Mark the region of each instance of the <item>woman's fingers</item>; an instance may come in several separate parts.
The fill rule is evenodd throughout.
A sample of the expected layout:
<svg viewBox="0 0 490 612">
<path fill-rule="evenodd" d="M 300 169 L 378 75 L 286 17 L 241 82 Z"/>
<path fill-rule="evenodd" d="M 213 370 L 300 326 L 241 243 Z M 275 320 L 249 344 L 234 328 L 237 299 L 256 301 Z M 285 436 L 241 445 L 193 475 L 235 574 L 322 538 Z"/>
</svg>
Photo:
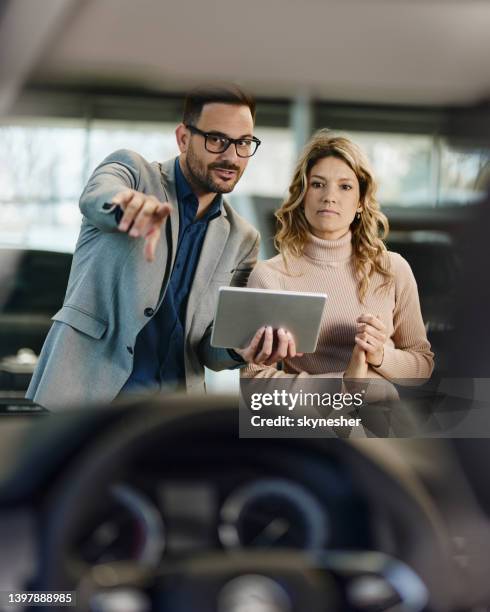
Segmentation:
<svg viewBox="0 0 490 612">
<path fill-rule="evenodd" d="M 368 339 L 370 338 L 378 340 L 380 342 L 384 343 L 387 338 L 386 334 L 380 331 L 374 327 L 370 325 L 366 324 L 359 324 L 358 331 L 357 335 L 364 339 Z"/>
<path fill-rule="evenodd" d="M 365 313 L 357 319 L 357 326 L 358 332 L 355 338 L 356 345 L 363 349 L 366 353 L 368 361 L 371 365 L 378 366 L 383 362 L 384 356 L 384 346 L 388 338 L 386 327 L 380 319 L 369 313 Z"/>
<path fill-rule="evenodd" d="M 381 339 L 365 332 L 361 332 L 356 335 L 355 339 L 363 343 L 365 347 L 369 347 L 370 353 L 382 347 L 386 343 L 382 337 Z"/>
<path fill-rule="evenodd" d="M 371 343 L 366 340 L 361 338 L 358 336 L 356 336 L 355 339 L 356 344 L 361 347 L 365 351 L 370 353 L 374 353 L 379 350 L 380 346 L 379 345 L 375 345 Z"/>
<path fill-rule="evenodd" d="M 356 345 L 364 350 L 367 356 L 367 359 L 370 364 L 374 366 L 379 367 L 383 361 L 384 357 L 384 342 L 381 342 L 377 339 L 370 336 L 366 337 L 362 337 L 358 334 L 355 338 Z"/>
<path fill-rule="evenodd" d="M 369 325 L 382 332 L 386 332 L 386 327 L 382 321 L 377 317 L 369 313 L 365 313 L 357 318 L 357 324 L 365 324 Z"/>
</svg>

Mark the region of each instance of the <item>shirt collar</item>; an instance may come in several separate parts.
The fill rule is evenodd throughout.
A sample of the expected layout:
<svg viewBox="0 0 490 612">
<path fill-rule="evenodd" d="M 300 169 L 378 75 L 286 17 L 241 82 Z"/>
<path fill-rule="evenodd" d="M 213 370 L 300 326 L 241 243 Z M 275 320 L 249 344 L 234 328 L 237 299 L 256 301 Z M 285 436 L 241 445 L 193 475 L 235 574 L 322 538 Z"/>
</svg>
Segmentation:
<svg viewBox="0 0 490 612">
<path fill-rule="evenodd" d="M 195 197 L 191 187 L 183 173 L 180 166 L 179 157 L 175 158 L 175 178 L 176 190 L 177 196 L 179 200 L 184 200 L 190 196 L 194 196 Z"/>
<path fill-rule="evenodd" d="M 180 166 L 179 156 L 175 160 L 175 178 L 176 192 L 178 201 L 183 203 L 190 198 L 192 202 L 197 202 L 197 198 L 195 195 Z M 210 220 L 221 215 L 222 195 L 217 193 L 202 220 Z"/>
</svg>

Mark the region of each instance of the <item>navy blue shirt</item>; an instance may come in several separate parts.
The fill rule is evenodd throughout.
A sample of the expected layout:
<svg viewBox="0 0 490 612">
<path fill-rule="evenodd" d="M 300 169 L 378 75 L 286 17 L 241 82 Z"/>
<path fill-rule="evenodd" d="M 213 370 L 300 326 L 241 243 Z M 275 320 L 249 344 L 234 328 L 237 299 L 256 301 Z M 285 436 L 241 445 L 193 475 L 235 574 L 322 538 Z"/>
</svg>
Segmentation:
<svg viewBox="0 0 490 612">
<path fill-rule="evenodd" d="M 185 379 L 184 354 L 185 322 L 187 302 L 209 221 L 221 215 L 221 195 L 217 195 L 203 217 L 196 219 L 198 200 L 182 172 L 178 157 L 175 161 L 175 181 L 179 212 L 179 234 L 174 265 L 162 304 L 153 317 L 140 332 L 135 343 L 133 370 L 121 392 L 153 389 L 158 389 L 163 385 L 170 388 L 182 385 Z"/>
</svg>

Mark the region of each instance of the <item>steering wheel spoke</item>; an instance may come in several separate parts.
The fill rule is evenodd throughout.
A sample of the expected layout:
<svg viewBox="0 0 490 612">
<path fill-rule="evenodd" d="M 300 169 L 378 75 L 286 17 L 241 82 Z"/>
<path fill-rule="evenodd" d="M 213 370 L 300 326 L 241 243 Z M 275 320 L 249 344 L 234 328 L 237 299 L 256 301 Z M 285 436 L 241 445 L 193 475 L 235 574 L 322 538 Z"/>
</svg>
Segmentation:
<svg viewBox="0 0 490 612">
<path fill-rule="evenodd" d="M 139 612 L 150 610 L 171 610 L 175 612 L 238 612 L 252 610 L 256 612 L 291 612 L 307 610 L 311 612 L 385 612 L 419 612 L 426 607 L 428 596 L 424 584 L 407 565 L 382 553 L 367 551 L 335 551 L 312 553 L 297 551 L 253 551 L 242 550 L 234 552 L 213 552 L 165 562 L 157 569 L 130 562 L 119 562 L 95 565 L 84 577 L 79 585 L 79 608 L 92 612 L 113 612 L 122 608 L 116 602 L 126 601 L 124 609 Z"/>
</svg>

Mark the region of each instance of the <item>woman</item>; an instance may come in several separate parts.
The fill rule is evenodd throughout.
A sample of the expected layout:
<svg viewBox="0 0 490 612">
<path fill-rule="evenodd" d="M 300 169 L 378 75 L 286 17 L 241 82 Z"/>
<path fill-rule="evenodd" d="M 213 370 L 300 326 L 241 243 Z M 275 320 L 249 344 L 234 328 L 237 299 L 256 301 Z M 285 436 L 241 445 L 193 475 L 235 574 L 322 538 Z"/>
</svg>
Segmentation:
<svg viewBox="0 0 490 612">
<path fill-rule="evenodd" d="M 247 366 L 243 371 L 243 377 L 308 377 L 382 378 L 399 383 L 416 384 L 430 377 L 433 369 L 433 356 L 422 319 L 416 283 L 409 265 L 399 254 L 388 251 L 382 241 L 388 230 L 388 223 L 375 198 L 376 184 L 365 155 L 356 145 L 347 138 L 335 136 L 326 130 L 320 130 L 309 141 L 296 167 L 288 198 L 277 212 L 278 228 L 275 239 L 279 255 L 267 261 L 259 262 L 250 277 L 248 287 L 327 293 L 328 297 L 316 352 L 312 354 L 294 355 L 291 344 L 279 370 L 276 364 Z M 279 339 L 288 332 L 279 329 Z"/>
</svg>

